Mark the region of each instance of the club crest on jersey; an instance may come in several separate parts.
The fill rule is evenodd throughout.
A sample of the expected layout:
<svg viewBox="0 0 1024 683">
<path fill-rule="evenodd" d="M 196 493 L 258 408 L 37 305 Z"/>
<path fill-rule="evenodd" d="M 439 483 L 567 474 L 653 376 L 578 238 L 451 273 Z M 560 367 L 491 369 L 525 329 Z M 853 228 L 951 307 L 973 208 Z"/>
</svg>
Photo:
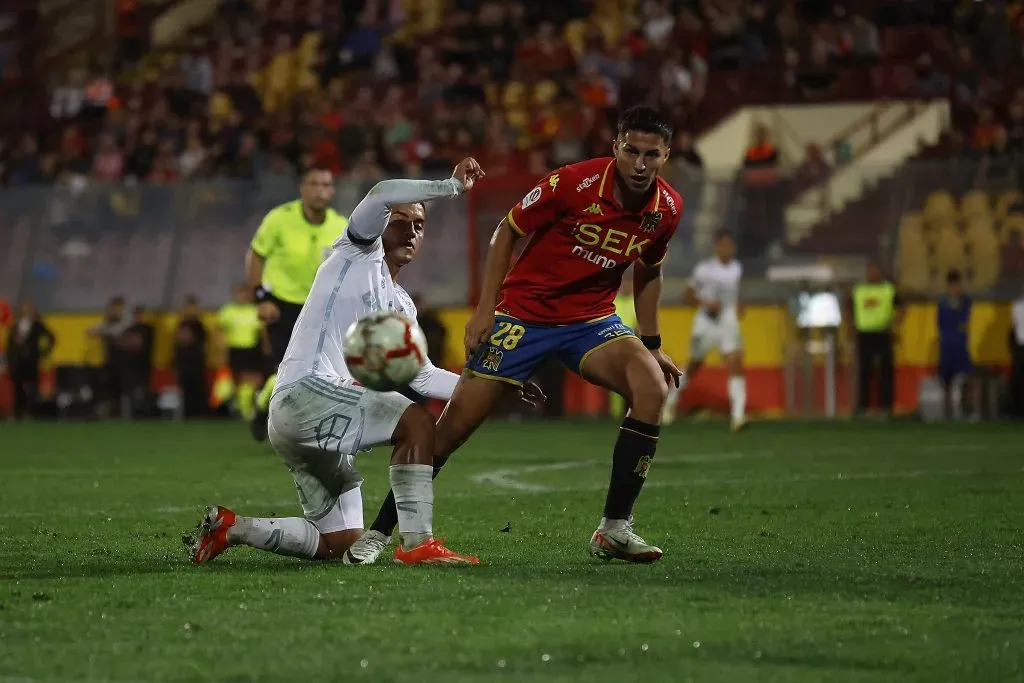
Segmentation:
<svg viewBox="0 0 1024 683">
<path fill-rule="evenodd" d="M 498 372 L 503 358 L 503 352 L 494 347 L 489 347 L 481 363 L 482 367 L 486 370 L 492 372 Z"/>
<path fill-rule="evenodd" d="M 524 210 L 536 202 L 540 197 L 542 193 L 542 188 L 538 186 L 525 196 L 521 202 L 521 208 Z"/>
<path fill-rule="evenodd" d="M 663 219 L 663 214 L 659 211 L 650 211 L 643 214 L 640 227 L 644 232 L 651 233 L 655 232 Z"/>
<path fill-rule="evenodd" d="M 375 293 L 371 291 L 366 291 L 362 296 L 362 301 L 365 307 L 370 310 L 376 310 L 379 308 L 377 300 Z"/>
<path fill-rule="evenodd" d="M 553 192 L 556 188 L 560 179 L 558 174 L 554 174 L 548 178 L 548 182 Z"/>
<path fill-rule="evenodd" d="M 646 479 L 653 458 L 649 455 L 644 455 L 639 459 L 634 472 L 636 474 L 642 479 Z"/>
<path fill-rule="evenodd" d="M 603 215 L 603 211 L 601 207 L 596 203 L 592 203 L 591 205 L 586 208 L 586 212 L 593 215 Z"/>
</svg>

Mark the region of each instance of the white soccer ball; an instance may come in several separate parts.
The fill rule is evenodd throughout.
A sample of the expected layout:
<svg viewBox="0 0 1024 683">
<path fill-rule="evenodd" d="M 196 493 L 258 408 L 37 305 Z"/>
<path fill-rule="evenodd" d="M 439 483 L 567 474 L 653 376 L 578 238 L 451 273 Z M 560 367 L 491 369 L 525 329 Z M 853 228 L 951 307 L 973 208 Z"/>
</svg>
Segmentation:
<svg viewBox="0 0 1024 683">
<path fill-rule="evenodd" d="M 366 315 L 351 326 L 345 334 L 344 351 L 346 364 L 353 377 L 364 386 L 375 391 L 393 391 L 406 387 L 427 363 L 427 346 L 425 336 L 418 325 L 401 314 L 393 311 L 382 311 Z"/>
</svg>

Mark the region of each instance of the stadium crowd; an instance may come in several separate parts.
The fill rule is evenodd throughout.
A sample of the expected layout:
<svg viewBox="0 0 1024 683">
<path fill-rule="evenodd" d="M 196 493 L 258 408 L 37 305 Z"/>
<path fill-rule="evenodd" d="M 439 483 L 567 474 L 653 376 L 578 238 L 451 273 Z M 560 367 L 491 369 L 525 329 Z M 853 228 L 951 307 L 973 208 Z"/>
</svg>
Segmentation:
<svg viewBox="0 0 1024 683">
<path fill-rule="evenodd" d="M 11 186 L 69 181 L 170 183 L 208 176 L 254 179 L 264 173 L 289 174 L 316 159 L 344 175 L 367 181 L 391 172 L 413 175 L 449 168 L 455 159 L 472 152 L 491 170 L 535 172 L 604 152 L 611 136 L 607 114 L 621 101 L 653 100 L 671 112 L 680 132 L 675 150 L 695 161 L 690 134 L 723 115 L 722 92 L 738 87 L 731 74 L 772 72 L 773 78 L 750 78 L 741 92 L 726 92 L 733 105 L 758 95 L 757 79 L 777 97 L 805 100 L 872 96 L 871 89 L 843 89 L 839 71 L 871 69 L 880 64 L 912 69 L 906 93 L 922 97 L 953 96 L 957 134 L 939 153 L 1014 154 L 1024 146 L 1024 91 L 1008 88 L 1008 67 L 1020 64 L 1021 3 L 891 2 L 743 2 L 739 0 L 575 0 L 562 2 L 454 0 L 349 0 L 345 2 L 236 0 L 225 4 L 213 24 L 190 34 L 176 50 L 145 53 L 135 31 L 125 31 L 115 55 L 101 68 L 58 75 L 48 92 L 50 122 L 0 142 L 0 181 Z M 3 76 L 18 75 L 18 50 L 7 50 Z M 716 102 L 702 107 L 710 86 Z"/>
</svg>

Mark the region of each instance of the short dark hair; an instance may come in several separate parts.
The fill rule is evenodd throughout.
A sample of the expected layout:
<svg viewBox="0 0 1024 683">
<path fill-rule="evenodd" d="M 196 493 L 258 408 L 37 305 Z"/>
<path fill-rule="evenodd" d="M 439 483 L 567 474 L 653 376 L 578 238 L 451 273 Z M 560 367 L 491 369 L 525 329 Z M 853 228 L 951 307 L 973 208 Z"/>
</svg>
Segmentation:
<svg viewBox="0 0 1024 683">
<path fill-rule="evenodd" d="M 185 303 L 188 305 L 198 305 L 198 297 L 194 294 L 189 294 L 185 296 Z"/>
<path fill-rule="evenodd" d="M 947 271 L 946 278 L 946 284 L 958 284 L 962 282 L 962 275 L 960 270 L 954 268 Z"/>
<path fill-rule="evenodd" d="M 727 229 L 717 229 L 714 234 L 714 243 L 717 243 L 725 238 L 734 239 L 734 237 L 731 231 Z"/>
<path fill-rule="evenodd" d="M 647 105 L 637 105 L 624 110 L 617 121 L 617 134 L 622 135 L 632 131 L 636 131 L 655 134 L 660 136 L 666 144 L 670 144 L 673 134 L 673 128 L 657 108 Z"/>
<path fill-rule="evenodd" d="M 300 182 L 304 182 L 308 179 L 309 175 L 315 172 L 325 172 L 333 174 L 331 168 L 324 163 L 319 161 L 315 161 L 303 169 L 300 178 Z"/>
</svg>

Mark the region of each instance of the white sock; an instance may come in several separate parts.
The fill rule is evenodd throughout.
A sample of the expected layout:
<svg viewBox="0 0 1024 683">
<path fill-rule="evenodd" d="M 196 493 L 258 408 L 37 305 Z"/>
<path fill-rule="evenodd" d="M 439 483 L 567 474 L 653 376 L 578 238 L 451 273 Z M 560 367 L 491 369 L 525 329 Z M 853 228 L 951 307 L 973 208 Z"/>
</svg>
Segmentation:
<svg viewBox="0 0 1024 683">
<path fill-rule="evenodd" d="M 320 534 L 314 525 L 304 518 L 252 518 L 237 516 L 235 525 L 228 530 L 227 537 L 228 542 L 234 545 L 244 545 L 282 555 L 304 558 L 314 558 L 320 541 Z"/>
<path fill-rule="evenodd" d="M 406 465 L 391 465 L 389 472 L 390 484 L 395 497 L 398 520 L 399 535 L 404 549 L 412 549 L 432 536 L 433 490 L 432 482 L 433 466 L 424 464 L 408 464 Z"/>
<path fill-rule="evenodd" d="M 616 531 L 625 528 L 627 525 L 627 520 L 623 519 L 614 519 L 602 518 L 599 528 L 603 531 Z"/>
<path fill-rule="evenodd" d="M 733 421 L 743 420 L 745 416 L 746 392 L 746 384 L 744 376 L 729 376 L 727 388 L 731 407 L 731 416 Z"/>
</svg>

